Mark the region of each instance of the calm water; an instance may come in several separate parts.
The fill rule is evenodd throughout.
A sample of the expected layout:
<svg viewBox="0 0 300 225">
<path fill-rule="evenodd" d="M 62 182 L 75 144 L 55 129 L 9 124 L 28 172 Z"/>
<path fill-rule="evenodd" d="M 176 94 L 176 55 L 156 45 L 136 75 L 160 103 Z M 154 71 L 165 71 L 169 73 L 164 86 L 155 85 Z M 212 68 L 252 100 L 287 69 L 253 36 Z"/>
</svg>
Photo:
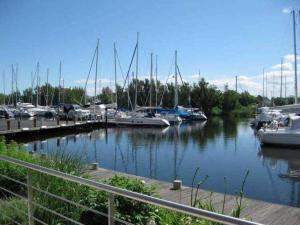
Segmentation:
<svg viewBox="0 0 300 225">
<path fill-rule="evenodd" d="M 277 174 L 284 173 L 291 169 L 300 169 L 300 151 L 287 149 L 261 148 L 253 131 L 249 126 L 249 120 L 238 120 L 213 118 L 206 122 L 187 123 L 163 129 L 119 128 L 108 129 L 107 133 L 103 130 L 97 130 L 91 133 L 48 139 L 43 141 L 32 142 L 27 145 L 29 150 L 34 150 L 38 152 L 67 151 L 82 155 L 86 162 L 97 162 L 100 166 L 105 168 L 166 181 L 171 181 L 175 179 L 182 179 L 185 185 L 191 185 L 195 168 L 200 167 L 200 175 L 197 182 L 208 174 L 209 178 L 203 186 L 204 189 L 219 192 L 224 192 L 224 176 L 228 182 L 228 192 L 232 194 L 239 190 L 246 171 L 250 171 L 245 190 L 246 197 L 295 206 L 300 206 L 300 200 L 299 183 L 288 179 L 279 178 Z"/>
</svg>

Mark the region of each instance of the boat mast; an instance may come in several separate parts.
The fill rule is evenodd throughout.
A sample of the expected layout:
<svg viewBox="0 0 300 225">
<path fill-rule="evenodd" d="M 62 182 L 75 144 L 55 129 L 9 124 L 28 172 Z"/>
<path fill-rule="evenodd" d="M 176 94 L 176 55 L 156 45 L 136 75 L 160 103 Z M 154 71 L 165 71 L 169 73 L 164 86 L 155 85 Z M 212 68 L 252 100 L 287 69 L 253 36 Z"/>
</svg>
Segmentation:
<svg viewBox="0 0 300 225">
<path fill-rule="evenodd" d="M 16 104 L 18 101 L 18 87 L 17 83 L 18 75 L 18 64 L 16 64 L 15 78 L 16 90 Z"/>
<path fill-rule="evenodd" d="M 49 89 L 48 91 L 49 87 L 48 83 L 49 73 L 49 68 L 47 68 L 46 84 L 46 106 L 48 106 L 49 102 L 49 97 L 48 99 L 49 95 Z"/>
<path fill-rule="evenodd" d="M 37 81 L 36 96 L 36 105 L 37 107 L 39 103 L 38 98 L 39 100 L 39 63 L 38 61 L 36 71 L 37 79 L 36 77 Z"/>
<path fill-rule="evenodd" d="M 158 72 L 158 67 L 157 69 L 158 64 L 157 66 L 158 55 L 156 55 L 155 71 L 155 92 L 156 94 L 155 99 L 156 97 L 155 103 L 156 101 L 156 107 L 158 107 L 158 82 L 157 78 Z"/>
<path fill-rule="evenodd" d="M 153 53 L 151 53 L 151 64 L 150 68 L 151 66 L 150 71 L 150 91 L 149 89 L 150 93 L 150 99 L 149 101 L 150 111 L 153 111 L 151 110 L 152 104 L 152 84 L 153 70 Z"/>
<path fill-rule="evenodd" d="M 5 85 L 5 70 L 3 70 L 3 90 L 4 94 L 4 98 L 3 102 L 4 100 L 4 106 L 6 102 L 6 98 Z"/>
<path fill-rule="evenodd" d="M 137 104 L 137 91 L 138 79 L 137 81 L 138 77 L 138 62 L 139 54 L 138 56 L 139 40 L 139 32 L 137 32 L 137 36 L 136 51 L 136 70 L 135 74 L 136 72 L 135 77 L 136 81 L 135 82 L 135 104 L 134 108 L 136 112 Z"/>
<path fill-rule="evenodd" d="M 281 73 L 280 80 L 281 78 L 280 85 L 280 98 L 282 98 L 282 93 L 283 89 L 282 91 L 283 79 L 283 60 L 281 57 Z"/>
<path fill-rule="evenodd" d="M 60 105 L 61 99 L 61 79 L 62 65 L 61 61 L 60 60 L 59 73 L 59 80 L 58 95 L 58 105 Z"/>
<path fill-rule="evenodd" d="M 97 77 L 98 73 L 97 75 L 98 71 L 98 61 L 99 45 L 99 39 L 97 39 L 97 45 L 96 50 L 97 48 L 96 58 L 96 62 L 95 77 L 95 86 L 94 101 L 94 116 L 96 113 L 96 105 L 97 89 Z"/>
<path fill-rule="evenodd" d="M 295 10 L 292 11 L 293 19 L 293 25 L 294 47 L 294 62 L 295 78 L 295 104 L 298 104 L 298 98 L 297 81 L 297 55 L 296 38 L 296 27 L 295 14 Z"/>
<path fill-rule="evenodd" d="M 263 101 L 264 103 L 264 90 L 265 86 L 264 73 L 264 68 L 263 70 L 263 76 L 262 74 L 263 80 L 263 94 L 262 92 Z"/>
<path fill-rule="evenodd" d="M 174 107 L 177 107 L 178 105 L 178 90 L 177 75 L 177 50 L 175 50 L 175 94 L 174 98 L 175 96 L 174 103 Z"/>
<path fill-rule="evenodd" d="M 14 105 L 14 66 L 15 65 L 11 64 L 11 94 L 10 98 L 11 100 L 11 104 Z"/>
<path fill-rule="evenodd" d="M 115 84 L 115 97 L 116 107 L 118 110 L 118 101 L 117 86 L 117 74 L 116 59 L 116 47 L 114 42 L 114 68 Z"/>
</svg>

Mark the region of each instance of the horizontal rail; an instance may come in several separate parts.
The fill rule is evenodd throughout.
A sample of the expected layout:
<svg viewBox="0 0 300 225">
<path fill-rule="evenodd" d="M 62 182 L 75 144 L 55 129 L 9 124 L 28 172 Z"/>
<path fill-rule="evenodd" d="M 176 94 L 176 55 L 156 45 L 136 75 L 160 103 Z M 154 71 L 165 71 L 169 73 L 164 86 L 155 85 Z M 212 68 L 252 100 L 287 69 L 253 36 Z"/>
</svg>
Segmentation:
<svg viewBox="0 0 300 225">
<path fill-rule="evenodd" d="M 104 213 L 88 207 L 79 203 L 72 201 L 60 196 L 47 191 L 41 190 L 41 189 L 34 186 L 32 186 L 32 189 L 39 192 L 44 193 L 42 194 L 47 195 L 62 201 L 73 205 L 77 207 L 81 207 L 81 208 L 99 215 L 101 216 L 108 217 L 108 216 L 109 215 Z M 0 177 L 7 179 L 27 187 L 27 184 L 17 180 L 9 177 L 2 174 L 0 174 Z M 0 191 L 1 189 L 17 197 L 21 198 L 21 197 L 25 200 L 28 200 L 23 196 L 21 196 L 2 187 L 0 185 Z M 116 218 L 114 218 L 115 221 L 128 225 L 133 225 L 133 224 L 123 220 Z"/>
<path fill-rule="evenodd" d="M 186 214 L 192 216 L 203 219 L 229 225 L 233 225 L 237 224 L 242 225 L 259 225 L 259 223 L 254 222 L 241 219 L 201 209 L 192 207 L 174 202 L 138 193 L 126 190 L 106 184 L 97 182 L 65 173 L 26 162 L 5 156 L 0 156 L 0 160 L 1 160 L 15 164 L 31 170 L 49 175 L 73 182 L 91 187 L 108 192 L 109 193 L 121 196 L 145 203 L 154 205 L 158 206 Z"/>
<path fill-rule="evenodd" d="M 2 187 L 0 187 L 0 189 L 10 194 L 23 200 L 27 202 L 27 199 L 23 196 L 17 194 L 13 192 Z M 25 212 L 21 210 L 14 206 L 9 202 L 10 203 L 7 203 L 9 207 L 10 207 L 17 211 L 25 216 L 27 216 L 29 215 Z M 49 225 L 44 222 L 35 217 L 33 217 L 33 220 L 38 222 L 43 225 Z"/>
</svg>

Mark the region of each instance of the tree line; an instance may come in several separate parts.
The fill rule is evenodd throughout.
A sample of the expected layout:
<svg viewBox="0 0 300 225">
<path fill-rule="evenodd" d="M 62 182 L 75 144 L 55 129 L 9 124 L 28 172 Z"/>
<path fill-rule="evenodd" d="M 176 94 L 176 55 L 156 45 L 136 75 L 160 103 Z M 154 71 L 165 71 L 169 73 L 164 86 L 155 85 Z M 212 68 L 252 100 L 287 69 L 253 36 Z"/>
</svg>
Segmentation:
<svg viewBox="0 0 300 225">
<path fill-rule="evenodd" d="M 207 114 L 222 114 L 240 110 L 245 111 L 249 111 L 249 107 L 254 108 L 258 106 L 269 105 L 275 104 L 280 105 L 294 102 L 292 97 L 285 99 L 281 98 L 263 99 L 261 95 L 254 96 L 246 91 L 239 93 L 233 90 L 228 89 L 228 86 L 225 86 L 225 91 L 221 91 L 216 86 L 209 84 L 203 77 L 199 82 L 191 84 L 189 83 L 182 83 L 178 88 L 179 105 L 190 107 L 199 108 Z M 151 92 L 151 106 L 160 106 L 173 109 L 174 105 L 175 87 L 173 83 L 168 83 L 164 85 L 159 81 L 152 81 L 150 86 L 150 79 L 140 80 L 133 79 L 128 85 L 124 86 L 116 85 L 116 93 L 111 87 L 106 87 L 102 88 L 101 92 L 96 98 L 102 103 L 106 104 L 116 102 L 117 97 L 118 108 L 125 108 L 130 109 L 134 108 L 135 102 L 136 83 L 137 85 L 137 100 L 136 104 L 139 106 L 150 106 L 150 90 Z M 24 102 L 30 102 L 34 104 L 45 105 L 56 105 L 60 103 L 74 103 L 82 105 L 95 100 L 94 97 L 87 96 L 83 87 L 61 88 L 48 84 L 43 85 L 38 88 L 28 88 L 22 91 L 14 92 L 5 96 L 0 93 L 0 102 L 3 103 L 5 97 L 5 104 L 15 104 L 19 101 Z"/>
</svg>

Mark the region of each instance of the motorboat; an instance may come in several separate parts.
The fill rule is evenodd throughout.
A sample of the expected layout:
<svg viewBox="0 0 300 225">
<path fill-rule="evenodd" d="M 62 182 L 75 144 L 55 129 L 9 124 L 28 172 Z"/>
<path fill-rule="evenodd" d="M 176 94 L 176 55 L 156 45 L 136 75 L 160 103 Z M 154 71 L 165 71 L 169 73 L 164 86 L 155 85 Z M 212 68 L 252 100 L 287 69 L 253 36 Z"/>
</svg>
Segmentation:
<svg viewBox="0 0 300 225">
<path fill-rule="evenodd" d="M 123 112 L 118 112 L 116 115 L 115 119 L 115 123 L 118 125 L 137 126 L 146 127 L 165 127 L 170 126 L 170 123 L 165 119 L 164 119 L 150 115 L 148 116 L 138 113 L 130 115 L 127 114 Z"/>
<path fill-rule="evenodd" d="M 300 146 L 300 116 L 295 115 L 297 116 L 290 116 L 288 120 L 289 120 L 289 124 L 285 127 L 281 127 L 279 123 L 277 121 L 273 121 L 268 128 L 265 123 L 265 125 L 258 131 L 258 136 L 262 144 L 278 146 Z"/>
</svg>

